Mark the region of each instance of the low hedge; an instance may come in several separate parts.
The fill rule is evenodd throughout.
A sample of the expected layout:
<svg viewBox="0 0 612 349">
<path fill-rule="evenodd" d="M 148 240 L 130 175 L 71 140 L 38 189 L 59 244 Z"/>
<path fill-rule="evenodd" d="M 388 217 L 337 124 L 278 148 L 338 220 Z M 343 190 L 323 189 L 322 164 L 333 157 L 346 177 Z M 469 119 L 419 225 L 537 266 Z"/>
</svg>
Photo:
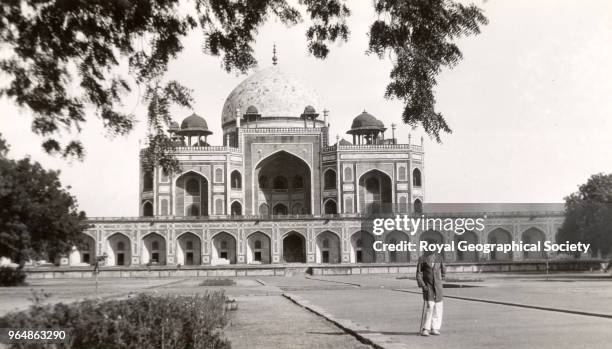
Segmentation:
<svg viewBox="0 0 612 349">
<path fill-rule="evenodd" d="M 25 284 L 26 274 L 23 268 L 15 268 L 6 266 L 2 266 L 0 269 L 0 286 L 19 286 Z"/>
<path fill-rule="evenodd" d="M 69 333 L 70 341 L 62 345 L 52 344 L 45 346 L 39 344 L 12 344 L 11 348 L 71 348 L 104 349 L 119 348 L 142 349 L 146 348 L 223 349 L 230 348 L 230 344 L 222 335 L 222 329 L 228 321 L 225 311 L 225 295 L 221 292 L 210 292 L 202 295 L 188 296 L 154 296 L 141 294 L 129 299 L 100 302 L 89 300 L 71 304 L 34 305 L 27 311 L 12 313 L 0 318 L 0 328 L 41 329 L 64 329 Z"/>
</svg>

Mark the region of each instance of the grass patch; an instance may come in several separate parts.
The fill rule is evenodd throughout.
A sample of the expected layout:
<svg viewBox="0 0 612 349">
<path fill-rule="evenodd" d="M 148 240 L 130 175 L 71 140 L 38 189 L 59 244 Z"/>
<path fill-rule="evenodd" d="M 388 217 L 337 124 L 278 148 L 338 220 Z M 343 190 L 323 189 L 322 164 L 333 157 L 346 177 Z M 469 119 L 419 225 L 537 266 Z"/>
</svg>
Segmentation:
<svg viewBox="0 0 612 349">
<path fill-rule="evenodd" d="M 140 294 L 136 297 L 122 300 L 100 301 L 90 300 L 69 304 L 60 303 L 52 305 L 35 304 L 26 311 L 11 313 L 0 318 L 0 328 L 11 328 L 64 329 L 69 333 L 70 343 L 63 345 L 51 344 L 47 346 L 40 344 L 15 344 L 10 348 L 103 348 L 107 349 L 120 348 L 148 349 L 153 348 L 190 348 L 230 349 L 230 343 L 222 336 L 222 329 L 228 321 L 225 304 L 226 298 L 223 292 L 210 292 L 202 295 L 188 296 L 155 296 Z"/>
<path fill-rule="evenodd" d="M 233 286 L 237 283 L 234 280 L 225 278 L 227 279 L 206 279 L 202 281 L 199 285 L 200 286 Z"/>
</svg>

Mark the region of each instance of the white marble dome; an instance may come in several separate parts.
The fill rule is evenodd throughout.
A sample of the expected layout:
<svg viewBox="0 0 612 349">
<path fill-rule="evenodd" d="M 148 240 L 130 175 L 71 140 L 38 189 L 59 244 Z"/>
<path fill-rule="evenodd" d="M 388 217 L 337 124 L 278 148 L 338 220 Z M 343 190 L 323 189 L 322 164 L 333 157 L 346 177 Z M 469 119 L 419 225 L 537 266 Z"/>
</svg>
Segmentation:
<svg viewBox="0 0 612 349">
<path fill-rule="evenodd" d="M 245 79 L 230 93 L 225 102 L 222 113 L 222 124 L 236 120 L 236 111 L 238 107 L 242 116 L 250 105 L 256 107 L 262 118 L 273 117 L 294 117 L 299 118 L 305 107 L 310 105 L 315 108 L 317 113 L 322 114 L 323 104 L 318 94 L 313 90 L 306 87 L 291 77 L 284 74 L 276 65 L 257 72 Z"/>
</svg>

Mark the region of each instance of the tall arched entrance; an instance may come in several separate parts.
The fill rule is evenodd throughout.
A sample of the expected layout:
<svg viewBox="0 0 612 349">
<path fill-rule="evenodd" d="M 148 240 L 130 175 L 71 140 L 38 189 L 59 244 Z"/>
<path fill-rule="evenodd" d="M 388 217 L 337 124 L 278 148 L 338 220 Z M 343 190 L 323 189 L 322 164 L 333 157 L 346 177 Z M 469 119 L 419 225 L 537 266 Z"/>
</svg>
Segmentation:
<svg viewBox="0 0 612 349">
<path fill-rule="evenodd" d="M 273 214 L 280 215 L 287 214 L 290 212 L 297 214 L 311 214 L 311 172 L 309 167 L 305 161 L 296 156 L 285 151 L 279 151 L 260 162 L 255 169 L 254 174 L 258 187 L 254 194 L 255 196 L 256 207 L 260 207 L 264 204 L 269 208 L 273 208 Z M 289 210 L 295 207 L 300 207 L 300 212 L 294 212 Z"/>
<path fill-rule="evenodd" d="M 156 233 L 150 233 L 142 238 L 141 263 L 144 264 L 154 264 L 164 265 L 166 262 L 166 241 L 164 237 Z"/>
<path fill-rule="evenodd" d="M 305 239 L 302 235 L 294 231 L 289 233 L 283 238 L 282 243 L 283 261 L 287 263 L 305 263 L 306 261 Z"/>
<path fill-rule="evenodd" d="M 195 172 L 190 171 L 183 174 L 177 178 L 176 183 L 175 216 L 208 216 L 208 182 L 205 177 Z"/>
<path fill-rule="evenodd" d="M 107 238 L 107 251 L 109 251 L 107 259 L 105 263 L 108 266 L 129 266 L 131 263 L 131 246 L 130 239 L 125 235 L 121 233 L 115 233 Z"/>
<path fill-rule="evenodd" d="M 359 180 L 359 203 L 360 213 L 375 214 L 392 212 L 392 189 L 391 178 L 386 174 L 378 170 L 371 170 L 362 175 Z"/>
<path fill-rule="evenodd" d="M 488 234 L 488 243 L 495 244 L 508 244 L 512 242 L 512 238 L 511 233 L 501 228 L 496 228 Z M 489 259 L 493 261 L 508 261 L 512 260 L 512 252 L 505 252 L 491 251 L 490 254 Z"/>
<path fill-rule="evenodd" d="M 459 250 L 458 245 L 460 242 L 464 241 L 465 247 L 471 244 L 478 244 L 478 237 L 473 231 L 467 231 L 460 235 L 455 234 L 456 262 L 478 262 L 478 251 L 465 251 Z"/>
<path fill-rule="evenodd" d="M 408 263 L 410 260 L 410 251 L 386 251 L 386 261 L 390 263 Z M 400 244 L 404 241 L 409 242 L 409 237 L 406 233 L 398 231 L 392 231 L 386 236 L 385 241 L 388 244 L 396 245 Z"/>
<path fill-rule="evenodd" d="M 265 234 L 261 232 L 254 232 L 247 237 L 247 264 L 267 264 L 271 263 L 271 245 L 270 238 Z"/>
<path fill-rule="evenodd" d="M 373 245 L 375 241 L 374 237 L 368 232 L 363 230 L 355 233 L 351 236 L 351 254 L 350 258 L 351 263 L 372 263 L 376 261 L 375 252 L 373 248 Z"/>
<path fill-rule="evenodd" d="M 341 249 L 340 238 L 335 233 L 328 231 L 324 231 L 319 234 L 316 239 L 316 253 L 315 262 L 318 263 L 336 263 L 336 264 L 341 262 Z"/>
<path fill-rule="evenodd" d="M 226 232 L 221 232 L 212 237 L 212 260 L 211 264 L 215 265 L 224 264 L 236 264 L 236 239 L 230 234 Z"/>
<path fill-rule="evenodd" d="M 533 251 L 523 251 L 523 258 L 527 260 L 532 259 L 546 259 L 546 253 L 543 249 L 543 244 L 546 239 L 545 234 L 540 230 L 533 227 L 523 232 L 521 239 L 524 244 L 537 244 L 539 241 L 541 250 Z"/>
<path fill-rule="evenodd" d="M 177 240 L 177 264 L 186 265 L 201 265 L 201 242 L 200 238 L 191 232 L 187 232 L 179 236 Z"/>
</svg>

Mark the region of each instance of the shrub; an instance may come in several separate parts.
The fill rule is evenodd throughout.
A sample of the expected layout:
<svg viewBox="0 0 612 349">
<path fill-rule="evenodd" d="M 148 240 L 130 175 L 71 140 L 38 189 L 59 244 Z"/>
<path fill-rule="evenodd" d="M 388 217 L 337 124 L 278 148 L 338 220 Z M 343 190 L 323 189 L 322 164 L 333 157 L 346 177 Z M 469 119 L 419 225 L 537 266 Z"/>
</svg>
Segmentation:
<svg viewBox="0 0 612 349">
<path fill-rule="evenodd" d="M 224 308 L 225 297 L 222 292 L 211 292 L 203 295 L 187 296 L 154 296 L 141 294 L 129 299 L 100 302 L 89 300 L 71 304 L 34 305 L 27 311 L 8 314 L 0 319 L 0 327 L 23 328 L 41 328 L 66 329 L 71 337 L 70 343 L 59 346 L 65 348 L 131 348 L 138 349 L 142 348 L 229 349 L 231 344 L 222 337 L 222 329 L 228 321 Z M 12 348 L 28 348 L 28 346 L 13 344 Z M 41 344 L 32 347 L 40 348 Z"/>
<path fill-rule="evenodd" d="M 203 286 L 232 286 L 236 284 L 234 280 L 228 279 L 205 279 L 198 285 Z"/>
<path fill-rule="evenodd" d="M 4 267 L 0 267 L 0 286 L 17 286 L 25 284 L 26 274 L 23 268 L 17 268 L 2 266 Z"/>
</svg>

